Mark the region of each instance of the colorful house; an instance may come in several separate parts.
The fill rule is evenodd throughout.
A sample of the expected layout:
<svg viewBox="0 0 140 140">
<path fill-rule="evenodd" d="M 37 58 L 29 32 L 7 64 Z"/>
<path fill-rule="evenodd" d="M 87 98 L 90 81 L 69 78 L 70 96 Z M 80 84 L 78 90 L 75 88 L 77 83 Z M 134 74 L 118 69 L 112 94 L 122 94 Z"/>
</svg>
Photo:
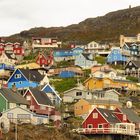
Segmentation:
<svg viewBox="0 0 140 140">
<path fill-rule="evenodd" d="M 92 67 L 93 65 L 97 65 L 97 61 L 94 61 L 93 59 L 93 55 L 89 53 L 83 53 L 75 57 L 75 66 L 80 66 L 81 68 L 88 69 Z"/>
<path fill-rule="evenodd" d="M 61 71 L 59 75 L 60 78 L 66 78 L 75 77 L 76 74 L 72 71 L 70 71 L 64 70 L 66 71 Z"/>
<path fill-rule="evenodd" d="M 62 100 L 58 94 L 55 90 L 50 84 L 46 84 L 42 89 L 43 92 L 45 92 L 51 101 L 53 105 L 60 106 Z"/>
<path fill-rule="evenodd" d="M 135 124 L 133 123 L 128 122 L 128 116 L 126 114 L 122 114 L 123 117 L 121 121 L 117 115 L 116 117 L 116 112 L 115 114 L 113 110 L 111 110 L 98 108 L 94 108 L 87 116 L 84 120 L 82 124 L 82 128 L 80 132 L 78 131 L 79 133 L 86 134 L 119 134 L 124 134 L 125 131 L 125 135 L 135 135 L 136 133 L 135 128 Z"/>
<path fill-rule="evenodd" d="M 131 60 L 126 64 L 125 69 L 125 74 L 131 76 L 136 77 L 140 77 L 140 61 L 139 60 L 135 61 L 133 60 Z"/>
<path fill-rule="evenodd" d="M 2 117 L 1 115 L 0 119 L 4 119 L 6 118 L 10 120 L 10 122 L 15 123 L 17 123 L 17 118 L 18 120 L 18 122 L 25 123 L 30 123 L 36 125 L 43 124 L 47 124 L 49 123 L 49 119 L 48 116 L 44 115 L 35 114 L 35 113 L 30 111 L 30 110 L 23 108 L 19 106 L 17 106 L 15 107 L 2 112 Z"/>
<path fill-rule="evenodd" d="M 127 123 L 128 122 L 133 123 L 135 124 L 136 128 L 136 129 L 140 129 L 140 118 L 136 112 L 133 112 L 135 111 L 131 108 L 116 108 L 114 111 L 114 112 L 117 117 L 121 122 L 126 122 L 126 121 L 124 121 L 124 118 L 127 118 Z"/>
<path fill-rule="evenodd" d="M 76 56 L 84 52 L 84 49 L 80 47 L 74 47 L 73 49 L 72 47 L 73 55 L 74 56 Z"/>
<path fill-rule="evenodd" d="M 0 63 L 6 63 L 12 65 L 14 65 L 18 63 L 18 61 L 15 55 L 13 54 L 6 53 L 2 53 L 0 56 Z"/>
<path fill-rule="evenodd" d="M 1 88 L 0 91 L 0 112 L 13 108 L 17 106 L 19 106 L 23 108 L 27 108 L 28 104 L 29 105 L 27 101 L 18 93 L 17 92 L 10 89 L 5 88 Z"/>
<path fill-rule="evenodd" d="M 68 60 L 73 60 L 74 59 L 73 56 L 73 50 L 72 52 L 71 48 L 57 48 L 59 49 L 54 49 L 53 52 L 53 56 L 55 61 L 58 62 Z"/>
<path fill-rule="evenodd" d="M 123 89 L 124 90 L 130 90 L 134 91 L 138 90 L 138 88 L 136 84 L 137 83 L 132 82 L 128 80 L 120 80 L 116 79 L 104 78 L 91 77 L 87 79 L 84 83 L 85 87 L 90 90 L 95 90 L 110 89 L 116 89 L 120 91 Z"/>
<path fill-rule="evenodd" d="M 119 101 L 119 94 L 121 94 L 114 90 L 106 90 L 108 91 L 93 92 L 93 98 L 91 99 L 82 99 L 77 102 L 74 106 L 74 110 L 75 116 L 80 116 L 84 117 L 85 116 L 90 112 L 91 112 L 92 109 L 96 107 L 99 108 L 109 109 L 112 110 L 116 109 L 117 106 L 118 108 L 122 107 L 122 105 Z"/>
<path fill-rule="evenodd" d="M 41 52 L 43 53 L 40 52 L 37 57 L 36 62 L 38 64 L 41 66 L 50 66 L 51 65 L 52 67 L 53 63 L 53 57 L 51 53 L 50 53 L 48 56 L 46 52 Z"/>
<path fill-rule="evenodd" d="M 48 48 L 57 48 L 61 47 L 61 43 L 62 44 L 59 40 L 58 42 L 58 39 L 53 37 L 51 38 L 45 38 L 37 37 L 33 37 L 32 40 L 32 47 L 35 49 L 41 49 L 45 48 L 43 49 Z"/>
<path fill-rule="evenodd" d="M 116 123 L 120 123 L 121 121 L 114 115 L 112 110 L 98 108 L 94 108 L 87 116 L 83 122 L 82 124 L 82 128 L 100 128 L 104 129 L 102 128 L 107 128 L 114 127 Z"/>
<path fill-rule="evenodd" d="M 111 52 L 107 57 L 107 63 L 113 64 L 117 65 L 115 64 L 122 64 L 126 63 L 127 59 L 125 56 L 124 57 L 120 49 L 121 48 L 113 48 Z"/>
<path fill-rule="evenodd" d="M 92 93 L 89 91 L 84 89 L 83 86 L 78 86 L 80 87 L 75 87 L 64 92 L 63 94 L 64 94 L 63 98 L 63 102 L 66 103 L 71 103 L 79 101 L 81 99 L 92 99 Z"/>
<path fill-rule="evenodd" d="M 55 111 L 55 107 L 52 105 L 51 101 L 45 92 L 38 90 L 40 89 L 34 88 L 29 88 L 25 93 L 23 96 L 28 102 L 30 107 L 29 107 L 31 111 L 37 113 L 35 114 L 46 115 L 48 116 L 52 114 L 51 113 Z"/>
<path fill-rule="evenodd" d="M 17 89 L 18 87 L 19 91 L 21 89 L 27 89 L 29 87 L 36 87 L 41 84 L 42 85 L 49 82 L 48 81 L 47 75 L 43 75 L 38 72 L 37 70 L 21 69 L 16 69 L 11 76 L 7 82 L 8 86 L 8 88 L 12 88 L 13 85 L 15 85 Z"/>
</svg>

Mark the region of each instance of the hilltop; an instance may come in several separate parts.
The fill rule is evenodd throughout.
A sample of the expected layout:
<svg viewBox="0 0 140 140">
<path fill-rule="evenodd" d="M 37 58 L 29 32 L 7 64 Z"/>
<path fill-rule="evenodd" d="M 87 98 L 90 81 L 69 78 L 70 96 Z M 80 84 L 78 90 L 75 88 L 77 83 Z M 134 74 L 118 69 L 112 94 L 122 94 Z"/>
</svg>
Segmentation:
<svg viewBox="0 0 140 140">
<path fill-rule="evenodd" d="M 20 42 L 26 39 L 29 39 L 34 36 L 35 37 L 59 37 L 57 38 L 63 41 L 76 41 L 82 43 L 87 43 L 93 40 L 97 41 L 114 42 L 118 42 L 120 34 L 130 35 L 134 35 L 140 32 L 140 6 L 137 7 L 131 8 L 117 11 L 108 13 L 106 15 L 94 18 L 89 18 L 77 24 L 75 24 L 65 27 L 52 27 L 48 28 L 42 27 L 38 27 L 23 31 L 18 34 L 12 35 L 7 38 L 7 41 L 20 41 Z"/>
</svg>

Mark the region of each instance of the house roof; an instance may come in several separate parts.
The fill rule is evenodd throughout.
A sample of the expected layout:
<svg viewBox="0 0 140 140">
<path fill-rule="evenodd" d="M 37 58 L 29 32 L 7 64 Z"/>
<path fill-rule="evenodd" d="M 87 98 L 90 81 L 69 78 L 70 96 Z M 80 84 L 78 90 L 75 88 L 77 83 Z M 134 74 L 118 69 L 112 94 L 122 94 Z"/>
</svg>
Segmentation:
<svg viewBox="0 0 140 140">
<path fill-rule="evenodd" d="M 113 110 L 104 109 L 100 108 L 97 108 L 98 110 L 109 123 L 120 123 L 120 122 L 117 118 L 113 113 Z"/>
<path fill-rule="evenodd" d="M 19 94 L 21 93 L 15 92 L 11 89 L 3 88 L 2 89 L 1 87 L 0 92 L 2 95 L 8 102 L 15 103 L 23 104 L 28 105 L 29 104 L 24 97 L 21 97 L 23 96 Z"/>
<path fill-rule="evenodd" d="M 132 122 L 136 123 L 140 123 L 140 118 L 132 109 L 126 108 L 121 108 L 120 111 L 121 109 L 122 113 L 127 115 L 129 121 L 130 120 Z"/>
<path fill-rule="evenodd" d="M 125 42 L 125 43 L 128 47 L 132 47 L 134 44 L 139 45 L 140 45 L 140 42 Z"/>
<path fill-rule="evenodd" d="M 38 82 L 42 81 L 44 77 L 44 75 L 42 75 L 36 70 L 23 69 L 19 69 L 29 81 L 33 81 Z"/>
<path fill-rule="evenodd" d="M 43 91 L 41 91 L 37 88 L 29 88 L 29 89 L 34 97 L 37 101 L 38 103 L 42 105 L 46 105 L 53 106 L 50 99 L 48 98 L 47 94 Z"/>
<path fill-rule="evenodd" d="M 62 100 L 55 90 L 54 89 L 50 84 L 46 84 L 42 89 L 42 91 L 44 91 L 46 93 L 53 93 L 61 100 Z"/>
<path fill-rule="evenodd" d="M 17 60 L 14 54 L 5 53 L 6 56 L 10 59 L 12 59 Z"/>
<path fill-rule="evenodd" d="M 132 60 L 131 62 L 135 64 L 139 69 L 140 67 L 140 61 L 136 61 Z"/>
<path fill-rule="evenodd" d="M 104 105 L 102 104 L 113 105 L 121 105 L 121 103 L 117 101 L 113 100 L 109 100 L 99 99 L 90 99 L 92 100 L 88 99 L 84 99 L 87 101 L 91 104 L 94 105 L 94 104 L 98 105 L 96 104 L 100 104 Z"/>
<path fill-rule="evenodd" d="M 91 112 L 92 114 L 94 110 L 97 110 L 103 117 L 107 122 L 112 123 L 120 123 L 120 122 L 117 117 L 113 114 L 113 110 L 104 109 L 100 108 L 92 108 L 94 109 L 90 112 L 82 123 L 83 124 L 91 114 Z"/>
<path fill-rule="evenodd" d="M 92 54 L 90 53 L 82 53 L 82 54 L 85 58 L 87 60 L 92 61 L 94 60 L 89 58 L 89 56 Z"/>
</svg>

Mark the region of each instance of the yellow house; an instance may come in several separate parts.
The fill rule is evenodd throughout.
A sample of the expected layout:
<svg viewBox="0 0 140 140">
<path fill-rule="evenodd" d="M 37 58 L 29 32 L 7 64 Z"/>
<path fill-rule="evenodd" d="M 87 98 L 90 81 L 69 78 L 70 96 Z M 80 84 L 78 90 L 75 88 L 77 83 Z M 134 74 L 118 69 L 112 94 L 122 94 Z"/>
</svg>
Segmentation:
<svg viewBox="0 0 140 140">
<path fill-rule="evenodd" d="M 107 78 L 103 78 L 91 77 L 87 79 L 84 83 L 85 87 L 90 90 L 101 90 L 106 88 L 110 88 L 119 89 L 125 88 L 129 90 L 133 90 L 135 91 L 137 90 L 137 86 L 136 83 L 126 80 L 118 80 Z"/>
<path fill-rule="evenodd" d="M 122 107 L 122 105 L 119 101 L 111 100 L 95 99 L 90 100 L 84 99 L 79 100 L 76 104 L 75 102 L 74 108 L 74 112 L 75 116 L 81 116 L 83 117 L 87 115 L 87 113 L 88 115 L 91 110 L 92 112 L 92 109 L 96 107 L 101 108 L 109 109 L 114 110 L 114 109 Z"/>
</svg>

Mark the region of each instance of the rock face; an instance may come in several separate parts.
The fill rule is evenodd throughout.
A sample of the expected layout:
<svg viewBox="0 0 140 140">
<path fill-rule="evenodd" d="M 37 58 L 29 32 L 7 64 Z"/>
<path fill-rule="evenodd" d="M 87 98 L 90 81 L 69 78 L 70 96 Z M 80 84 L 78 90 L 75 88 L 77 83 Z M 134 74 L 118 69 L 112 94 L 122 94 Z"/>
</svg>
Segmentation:
<svg viewBox="0 0 140 140">
<path fill-rule="evenodd" d="M 66 27 L 55 27 L 47 28 L 43 27 L 33 28 L 27 31 L 23 31 L 19 34 L 13 35 L 7 38 L 9 40 L 14 40 L 21 41 L 25 39 L 30 38 L 29 39 L 34 36 L 45 37 L 59 37 L 57 38 L 63 41 L 76 41 L 80 43 L 85 43 L 89 42 L 93 40 L 98 41 L 107 41 L 118 42 L 120 34 L 136 35 L 140 30 L 140 6 L 137 7 L 131 8 L 117 11 L 113 12 L 111 12 L 103 16 L 94 18 L 89 18 L 83 21 L 78 24 L 74 24 Z"/>
</svg>

